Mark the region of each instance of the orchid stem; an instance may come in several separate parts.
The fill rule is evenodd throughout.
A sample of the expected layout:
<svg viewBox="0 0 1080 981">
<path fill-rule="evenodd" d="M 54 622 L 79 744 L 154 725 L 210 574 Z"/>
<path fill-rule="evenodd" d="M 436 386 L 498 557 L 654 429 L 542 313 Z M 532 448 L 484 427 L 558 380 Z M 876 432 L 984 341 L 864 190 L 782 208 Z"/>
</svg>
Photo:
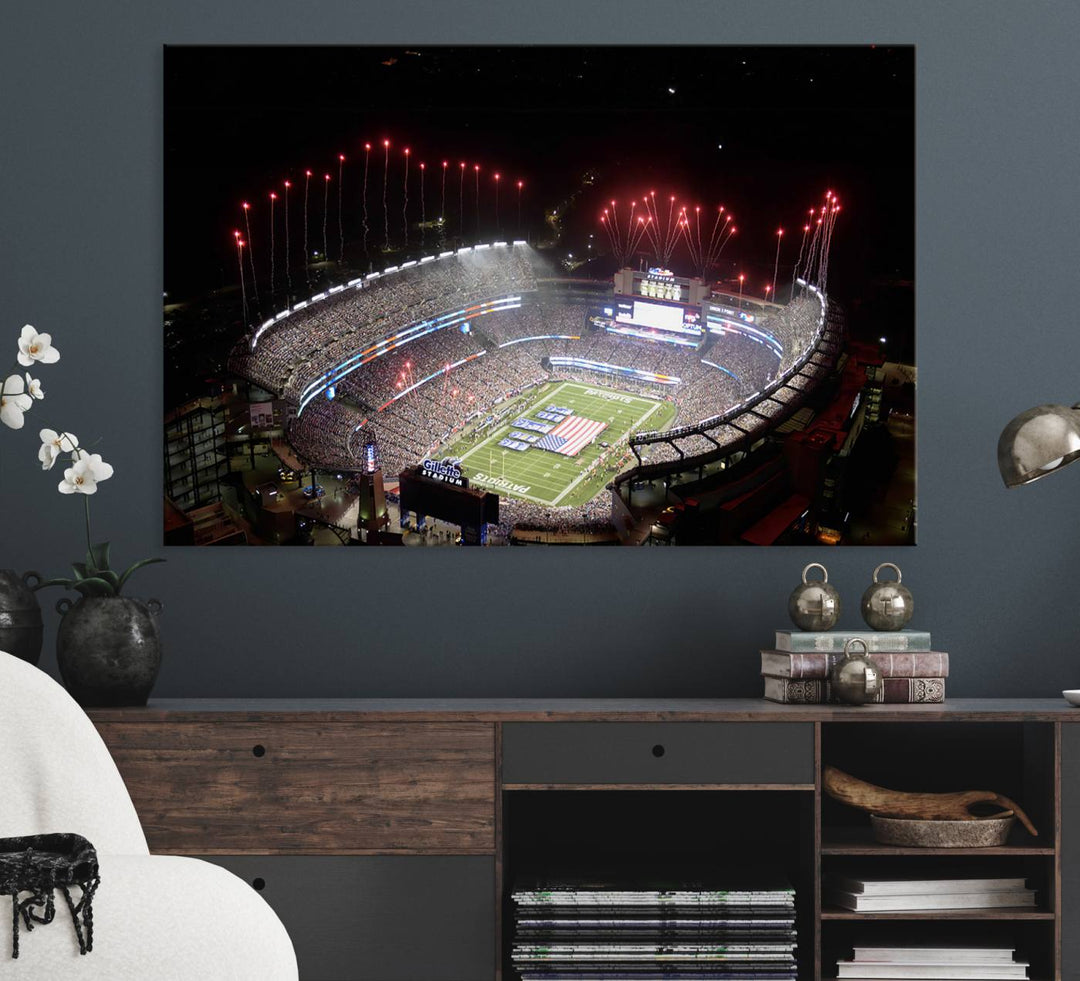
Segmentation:
<svg viewBox="0 0 1080 981">
<path fill-rule="evenodd" d="M 86 531 L 86 536 L 88 549 L 88 553 L 92 555 L 90 515 L 90 500 L 88 495 L 84 495 Z"/>
</svg>

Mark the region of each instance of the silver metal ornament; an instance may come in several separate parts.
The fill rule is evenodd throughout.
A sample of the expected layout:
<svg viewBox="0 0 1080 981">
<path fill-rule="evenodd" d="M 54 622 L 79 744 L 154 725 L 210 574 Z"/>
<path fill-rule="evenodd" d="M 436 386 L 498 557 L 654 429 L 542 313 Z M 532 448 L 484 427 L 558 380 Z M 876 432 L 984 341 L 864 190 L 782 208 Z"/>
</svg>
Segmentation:
<svg viewBox="0 0 1080 981">
<path fill-rule="evenodd" d="M 861 612 L 864 620 L 873 630 L 890 631 L 900 630 L 911 620 L 914 610 L 912 593 L 902 583 L 902 574 L 900 568 L 893 563 L 887 562 L 879 565 L 874 571 L 872 585 L 864 592 L 861 603 Z M 878 577 L 880 572 L 887 568 L 894 570 L 897 577 L 895 581 L 880 581 Z"/>
<path fill-rule="evenodd" d="M 836 588 L 828 583 L 828 571 L 821 563 L 810 563 L 802 571 L 802 581 L 791 593 L 788 603 L 788 612 L 791 619 L 800 630 L 809 631 L 827 631 L 832 629 L 838 621 L 841 610 L 840 596 Z M 819 581 L 808 581 L 807 573 L 814 568 L 822 570 L 823 578 Z"/>
<path fill-rule="evenodd" d="M 833 696 L 842 703 L 854 705 L 863 705 L 874 701 L 882 691 L 883 681 L 880 669 L 870 660 L 867 642 L 857 638 L 851 638 L 845 645 L 843 658 L 835 663 L 830 672 L 830 678 Z M 854 645 L 862 645 L 863 654 L 854 653 Z"/>
</svg>

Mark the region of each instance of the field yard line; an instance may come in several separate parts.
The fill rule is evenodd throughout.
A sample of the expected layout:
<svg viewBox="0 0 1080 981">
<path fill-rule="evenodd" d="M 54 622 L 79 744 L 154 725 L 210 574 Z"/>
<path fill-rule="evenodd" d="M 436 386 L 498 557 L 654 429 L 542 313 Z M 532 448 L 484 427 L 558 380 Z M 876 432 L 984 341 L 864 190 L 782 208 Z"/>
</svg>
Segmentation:
<svg viewBox="0 0 1080 981">
<path fill-rule="evenodd" d="M 502 429 L 503 425 L 511 425 L 505 423 L 499 425 L 494 432 L 466 453 L 459 459 L 462 463 L 479 450 L 485 447 L 486 443 L 491 439 Z M 563 382 L 550 397 L 555 398 L 570 382 Z M 537 388 L 541 387 L 538 384 Z"/>
<path fill-rule="evenodd" d="M 583 480 L 590 475 L 587 470 L 561 492 L 551 503 L 551 506 L 557 506 L 562 499 Z M 649 410 L 639 419 L 633 424 L 628 432 L 632 432 L 660 407 L 661 403 L 655 402 Z"/>
</svg>

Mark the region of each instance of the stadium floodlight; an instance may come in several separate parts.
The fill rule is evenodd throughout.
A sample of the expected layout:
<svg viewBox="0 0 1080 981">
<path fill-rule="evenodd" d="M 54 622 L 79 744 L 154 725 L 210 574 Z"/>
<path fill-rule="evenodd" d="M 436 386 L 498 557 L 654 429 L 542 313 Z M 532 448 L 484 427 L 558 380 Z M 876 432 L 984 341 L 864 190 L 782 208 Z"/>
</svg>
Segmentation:
<svg viewBox="0 0 1080 981">
<path fill-rule="evenodd" d="M 401 269 L 405 269 L 417 265 L 417 262 L 414 260 L 413 260 L 402 263 L 400 267 Z"/>
<path fill-rule="evenodd" d="M 398 271 L 399 267 L 396 265 L 387 267 L 383 270 L 383 274 L 386 274 Z"/>
<path fill-rule="evenodd" d="M 347 286 L 354 286 L 362 282 L 362 277 L 360 278 L 356 278 L 352 280 L 348 281 Z"/>
<path fill-rule="evenodd" d="M 365 278 L 367 280 L 372 280 L 380 277 L 381 273 L 377 272 L 373 272 L 368 274 Z"/>
<path fill-rule="evenodd" d="M 520 245 L 527 245 L 527 241 L 518 239 L 519 240 L 513 240 L 512 244 L 515 246 Z"/>
<path fill-rule="evenodd" d="M 469 253 L 473 251 L 472 247 L 462 247 L 457 250 L 458 254 L 462 254 Z"/>
<path fill-rule="evenodd" d="M 1047 403 L 1022 412 L 1009 422 L 999 437 L 997 454 L 999 470 L 1006 487 L 1012 488 L 1033 482 L 1068 465 L 1080 457 L 1080 404 L 1069 407 Z"/>
<path fill-rule="evenodd" d="M 455 254 L 452 250 L 450 251 L 444 251 L 439 253 L 439 258 L 446 258 Z"/>
<path fill-rule="evenodd" d="M 431 255 L 420 258 L 420 264 L 423 264 L 434 261 L 436 257 L 434 255 Z"/>
<path fill-rule="evenodd" d="M 315 295 L 311 298 L 311 302 L 316 302 L 322 300 L 326 298 L 328 294 L 326 292 L 322 292 Z"/>
<path fill-rule="evenodd" d="M 478 244 L 475 246 L 475 250 L 478 251 L 482 250 L 486 250 L 490 248 L 489 244 L 483 243 L 485 244 Z"/>
<path fill-rule="evenodd" d="M 345 289 L 345 285 L 340 284 L 332 287 L 328 290 L 328 294 L 334 294 L 341 291 Z"/>
<path fill-rule="evenodd" d="M 292 311 L 295 312 L 305 308 L 309 305 L 309 301 L 305 300 L 297 303 L 292 307 Z"/>
</svg>

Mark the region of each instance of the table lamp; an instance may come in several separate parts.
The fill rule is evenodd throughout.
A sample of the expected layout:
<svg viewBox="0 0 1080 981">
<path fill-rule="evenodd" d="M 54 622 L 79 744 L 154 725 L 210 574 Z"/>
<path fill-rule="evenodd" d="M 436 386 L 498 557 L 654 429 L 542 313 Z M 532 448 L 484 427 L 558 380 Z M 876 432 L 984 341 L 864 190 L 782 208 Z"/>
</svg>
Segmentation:
<svg viewBox="0 0 1080 981">
<path fill-rule="evenodd" d="M 1080 457 L 1080 406 L 1041 405 L 1022 412 L 1009 422 L 1000 435 L 998 445 L 998 466 L 1005 485 L 1010 488 L 1026 484 L 1061 469 Z"/>
</svg>

